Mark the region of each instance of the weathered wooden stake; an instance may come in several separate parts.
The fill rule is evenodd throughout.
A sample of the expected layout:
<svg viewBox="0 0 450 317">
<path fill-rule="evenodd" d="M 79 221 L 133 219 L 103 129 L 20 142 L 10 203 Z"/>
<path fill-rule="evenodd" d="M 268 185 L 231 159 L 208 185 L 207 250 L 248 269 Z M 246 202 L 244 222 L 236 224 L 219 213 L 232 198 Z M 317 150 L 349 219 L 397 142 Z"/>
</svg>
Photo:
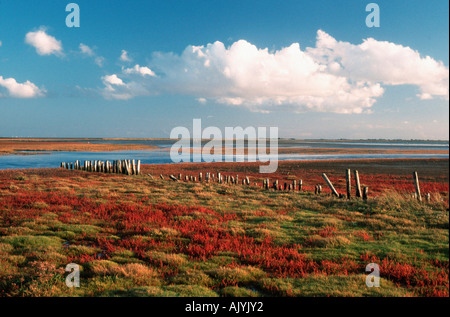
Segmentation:
<svg viewBox="0 0 450 317">
<path fill-rule="evenodd" d="M 417 194 L 417 198 L 421 203 L 422 199 L 420 189 L 419 179 L 418 177 L 418 173 L 415 171 L 413 174 L 414 181 L 416 193 Z"/>
<path fill-rule="evenodd" d="M 356 189 L 356 197 L 361 197 L 361 188 L 359 176 L 359 172 L 356 170 L 354 170 L 355 183 Z"/>
<path fill-rule="evenodd" d="M 333 194 L 337 197 L 339 197 L 339 193 L 338 193 L 329 179 L 325 173 L 322 174 L 322 175 L 324 179 L 330 188 Z"/>
<path fill-rule="evenodd" d="M 346 177 L 347 193 L 347 199 L 350 199 L 351 197 L 351 171 L 352 170 L 348 169 L 346 171 Z"/>
<path fill-rule="evenodd" d="M 367 200 L 368 198 L 368 193 L 369 189 L 366 185 L 363 189 L 363 200 Z"/>
<path fill-rule="evenodd" d="M 302 187 L 303 183 L 302 184 L 302 179 L 300 179 L 299 182 L 299 191 L 302 191 Z"/>
<path fill-rule="evenodd" d="M 136 175 L 136 164 L 135 160 L 132 160 L 132 175 Z"/>
</svg>

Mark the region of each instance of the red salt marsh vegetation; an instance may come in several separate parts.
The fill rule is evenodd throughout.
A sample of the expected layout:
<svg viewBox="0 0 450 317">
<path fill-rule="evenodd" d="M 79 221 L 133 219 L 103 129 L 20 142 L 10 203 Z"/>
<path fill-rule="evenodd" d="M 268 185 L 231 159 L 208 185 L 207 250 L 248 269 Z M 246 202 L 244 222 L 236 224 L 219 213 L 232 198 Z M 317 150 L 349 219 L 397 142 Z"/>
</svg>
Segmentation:
<svg viewBox="0 0 450 317">
<path fill-rule="evenodd" d="M 140 176 L 92 173 L 59 169 L 0 170 L 0 296 L 304 296 L 449 296 L 448 209 L 448 160 L 409 160 L 401 161 L 380 160 L 374 161 L 320 162 L 281 162 L 276 174 L 260 176 L 257 163 L 239 163 L 144 165 Z M 321 173 L 326 172 L 340 193 L 345 191 L 345 168 L 359 169 L 362 184 L 371 188 L 369 200 L 333 198 L 327 191 Z M 249 176 L 251 186 L 199 182 L 171 181 L 168 176 L 177 174 L 198 176 L 199 171 L 229 175 Z M 303 192 L 264 190 L 261 185 L 265 177 L 282 182 L 303 179 Z M 81 266 L 81 287 L 69 289 L 65 284 L 65 265 L 75 262 Z M 380 266 L 381 288 L 367 288 L 365 268 L 368 263 L 376 263 Z M 431 192 L 432 200 L 420 202 L 410 197 L 413 190 L 412 173 L 418 170 L 423 193 Z M 325 191 L 320 195 L 313 195 L 313 185 L 321 183 Z"/>
</svg>

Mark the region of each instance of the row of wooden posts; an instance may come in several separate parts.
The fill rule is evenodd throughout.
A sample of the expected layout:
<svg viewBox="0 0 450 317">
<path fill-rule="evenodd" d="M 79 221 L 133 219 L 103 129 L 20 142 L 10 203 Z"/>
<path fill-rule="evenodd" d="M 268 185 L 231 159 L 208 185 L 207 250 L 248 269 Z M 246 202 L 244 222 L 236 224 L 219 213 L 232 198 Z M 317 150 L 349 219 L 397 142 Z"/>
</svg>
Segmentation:
<svg viewBox="0 0 450 317">
<path fill-rule="evenodd" d="M 61 168 L 72 170 L 78 170 L 91 172 L 112 173 L 130 175 L 141 175 L 141 160 L 128 160 L 102 161 L 84 161 L 83 166 L 79 160 L 73 163 L 61 162 Z M 267 190 L 272 189 L 277 190 L 302 191 L 303 183 L 302 179 L 298 180 L 293 180 L 291 184 L 285 182 L 283 187 L 276 179 L 271 186 L 269 178 L 263 179 L 263 188 Z M 201 171 L 198 176 L 198 181 L 202 182 L 203 178 L 207 182 L 216 181 L 220 184 L 224 183 L 229 184 L 240 184 L 239 176 L 222 175 L 219 171 L 216 176 L 212 173 L 207 172 L 204 176 Z M 324 172 L 322 176 L 334 196 L 340 198 L 345 198 L 350 199 L 352 195 L 352 184 L 351 169 L 346 169 L 346 195 L 338 192 L 326 174 Z M 361 187 L 358 169 L 353 171 L 356 192 L 355 196 L 364 200 L 368 200 L 369 186 Z M 422 202 L 418 173 L 416 171 L 412 174 L 415 187 L 415 192 L 412 196 Z M 182 174 L 180 173 L 177 178 L 173 174 L 168 177 L 174 181 L 182 181 Z M 315 187 L 315 194 L 321 195 L 322 190 L 322 186 L 318 183 Z M 184 181 L 197 181 L 197 177 L 185 175 Z M 250 180 L 248 175 L 241 180 L 243 185 L 250 185 Z M 431 201 L 431 194 L 429 192 L 424 196 L 427 201 Z M 159 176 L 164 179 L 163 175 Z"/>
<path fill-rule="evenodd" d="M 270 180 L 267 178 L 263 180 L 263 186 L 265 190 L 273 189 L 275 190 L 302 191 L 303 183 L 302 179 L 298 180 L 293 180 L 291 185 L 285 182 L 283 187 L 277 179 L 270 186 Z M 352 184 L 351 169 L 346 169 L 346 195 L 338 192 L 326 174 L 327 173 L 323 173 L 322 176 L 334 196 L 340 198 L 345 198 L 350 199 L 352 195 Z M 239 176 L 220 175 L 222 174 L 218 172 L 216 178 L 214 174 L 206 173 L 205 176 L 205 181 L 209 183 L 212 180 L 217 180 L 218 183 L 239 184 Z M 355 186 L 355 196 L 364 200 L 367 200 L 369 195 L 369 186 L 361 186 L 358 169 L 353 171 Z M 415 198 L 422 202 L 418 173 L 414 171 L 413 178 L 416 192 L 413 194 L 413 198 Z M 315 187 L 315 194 L 320 195 L 322 191 L 322 186 L 318 183 Z M 185 175 L 184 181 L 197 181 L 197 177 Z M 169 178 L 175 181 L 182 181 L 182 174 L 180 173 L 177 179 L 174 175 L 170 175 Z M 250 185 L 250 181 L 248 176 L 247 176 L 241 180 L 243 185 Z M 431 200 L 431 194 L 427 193 L 425 197 L 428 202 Z M 203 173 L 200 172 L 198 178 L 200 182 L 203 180 Z M 163 175 L 159 176 L 164 179 Z"/>
<path fill-rule="evenodd" d="M 202 172 L 200 172 L 198 177 L 191 175 L 185 175 L 184 180 L 187 181 L 197 182 L 197 180 L 202 183 L 203 179 L 207 182 L 216 181 L 220 184 L 222 183 L 231 184 L 239 184 L 239 175 L 233 176 L 227 175 L 223 175 L 219 172 L 216 176 L 210 173 L 206 173 L 204 177 Z M 267 190 L 272 189 L 276 190 L 295 191 L 302 191 L 303 184 L 303 180 L 293 180 L 291 184 L 285 182 L 284 185 L 280 184 L 279 180 L 275 180 L 271 185 L 269 177 L 268 178 L 263 179 L 263 188 Z M 356 195 L 354 196 L 367 200 L 368 198 L 369 187 L 365 186 L 361 189 L 358 170 L 354 171 L 356 187 Z M 335 197 L 345 198 L 344 194 L 339 194 L 325 173 L 321 174 Z M 351 199 L 351 179 L 350 170 L 348 169 L 346 174 L 347 186 L 347 198 Z M 170 174 L 169 178 L 174 181 L 182 181 L 182 175 L 181 173 L 176 177 Z M 318 183 L 315 187 L 315 194 L 320 195 L 322 191 L 322 186 Z M 248 175 L 242 179 L 242 185 L 250 185 L 250 181 Z M 161 173 L 160 178 L 164 180 L 164 176 Z"/>
<path fill-rule="evenodd" d="M 97 160 L 91 161 L 84 161 L 82 165 L 81 162 L 77 160 L 78 161 L 70 163 L 62 162 L 60 167 L 65 169 L 72 170 L 76 170 L 92 172 L 107 173 L 123 174 L 128 175 L 140 175 L 141 171 L 141 160 L 115 160 L 111 162 L 109 161 L 101 161 Z"/>
</svg>

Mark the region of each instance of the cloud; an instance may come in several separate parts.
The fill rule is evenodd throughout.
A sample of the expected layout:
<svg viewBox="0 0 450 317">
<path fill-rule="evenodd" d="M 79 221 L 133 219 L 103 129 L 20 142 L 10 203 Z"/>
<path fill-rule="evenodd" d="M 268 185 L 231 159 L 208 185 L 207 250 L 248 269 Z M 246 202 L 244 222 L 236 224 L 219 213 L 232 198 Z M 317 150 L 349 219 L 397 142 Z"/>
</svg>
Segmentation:
<svg viewBox="0 0 450 317">
<path fill-rule="evenodd" d="M 45 89 L 39 89 L 36 85 L 29 81 L 27 81 L 24 83 L 19 83 L 13 78 L 4 78 L 0 75 L 0 87 L 5 87 L 11 97 L 20 98 L 31 98 L 40 97 L 44 96 L 46 92 Z"/>
<path fill-rule="evenodd" d="M 144 66 L 144 67 L 137 65 L 136 65 L 132 68 L 128 68 L 123 70 L 124 73 L 127 74 L 139 74 L 143 76 L 149 76 L 156 77 L 156 74 L 149 68 Z"/>
<path fill-rule="evenodd" d="M 82 43 L 81 42 L 79 46 L 81 53 L 82 53 L 88 56 L 94 56 L 94 51 L 88 46 Z"/>
<path fill-rule="evenodd" d="M 437 97 L 448 99 L 449 93 L 449 70 L 441 61 L 437 61 L 429 56 L 422 57 L 419 52 L 408 47 L 385 41 L 378 41 L 372 38 L 366 39 L 359 45 L 338 41 L 322 30 L 318 30 L 316 47 L 307 50 L 317 61 L 326 65 L 329 72 L 336 75 L 367 82 L 377 82 L 387 85 L 413 85 L 419 87 L 421 93 L 416 96 L 423 100 L 430 99 Z"/>
<path fill-rule="evenodd" d="M 203 101 L 212 100 L 218 103 L 239 107 L 246 107 L 252 111 L 267 112 L 278 110 L 298 112 L 372 113 L 371 107 L 384 92 L 384 86 L 409 84 L 418 86 L 420 90 L 419 98 L 425 99 L 448 96 L 448 68 L 429 57 L 422 58 L 419 53 L 401 45 L 369 39 L 358 45 L 345 42 L 339 42 L 325 32 L 318 30 L 316 47 L 302 50 L 300 44 L 296 43 L 276 51 L 258 48 L 245 40 L 240 40 L 227 47 L 219 41 L 205 46 L 189 46 L 179 55 L 172 53 L 154 53 L 150 62 L 151 68 L 146 67 L 149 76 L 144 75 L 141 66 L 137 65 L 133 68 L 122 69 L 123 84 L 111 90 L 111 85 L 106 84 L 102 92 L 108 99 L 119 93 L 119 98 L 129 98 L 166 93 L 190 95 Z"/>
<path fill-rule="evenodd" d="M 50 55 L 63 56 L 63 50 L 61 42 L 53 37 L 47 34 L 45 28 L 42 27 L 37 31 L 27 33 L 25 39 L 25 43 L 35 47 L 36 51 L 39 55 Z"/>
<path fill-rule="evenodd" d="M 79 47 L 82 54 L 93 58 L 95 63 L 100 67 L 103 67 L 105 60 L 105 58 L 96 54 L 93 48 L 89 47 L 89 46 L 82 43 L 80 43 Z"/>
<path fill-rule="evenodd" d="M 128 52 L 126 50 L 122 50 L 120 58 L 121 61 L 127 62 L 131 62 L 133 60 L 128 56 Z"/>
<path fill-rule="evenodd" d="M 106 84 L 118 86 L 122 86 L 125 85 L 122 80 L 117 75 L 113 74 L 114 75 L 109 75 L 102 77 L 103 82 Z"/>
<path fill-rule="evenodd" d="M 102 81 L 105 87 L 102 91 L 103 95 L 106 99 L 112 99 L 127 100 L 137 96 L 146 95 L 148 94 L 141 85 L 132 82 L 127 84 L 120 78 L 115 74 L 111 75 L 107 75 L 102 77 Z"/>
</svg>

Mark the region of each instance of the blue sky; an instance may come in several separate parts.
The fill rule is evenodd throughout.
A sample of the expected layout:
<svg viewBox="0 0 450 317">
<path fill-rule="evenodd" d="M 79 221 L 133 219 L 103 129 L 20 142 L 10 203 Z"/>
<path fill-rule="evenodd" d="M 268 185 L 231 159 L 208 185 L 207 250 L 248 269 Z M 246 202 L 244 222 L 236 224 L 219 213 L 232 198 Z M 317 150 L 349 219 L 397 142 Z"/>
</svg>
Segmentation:
<svg viewBox="0 0 450 317">
<path fill-rule="evenodd" d="M 380 7 L 380 28 L 368 28 L 365 23 L 367 1 L 270 1 L 266 0 L 178 1 L 73 1 L 80 6 L 80 28 L 68 28 L 65 23 L 67 1 L 0 0 L 0 137 L 168 137 L 172 128 L 179 126 L 191 127 L 193 118 L 201 118 L 204 126 L 267 126 L 278 126 L 280 137 L 313 138 L 369 138 L 448 139 L 449 131 L 448 71 L 449 39 L 448 1 L 375 1 Z"/>
</svg>

